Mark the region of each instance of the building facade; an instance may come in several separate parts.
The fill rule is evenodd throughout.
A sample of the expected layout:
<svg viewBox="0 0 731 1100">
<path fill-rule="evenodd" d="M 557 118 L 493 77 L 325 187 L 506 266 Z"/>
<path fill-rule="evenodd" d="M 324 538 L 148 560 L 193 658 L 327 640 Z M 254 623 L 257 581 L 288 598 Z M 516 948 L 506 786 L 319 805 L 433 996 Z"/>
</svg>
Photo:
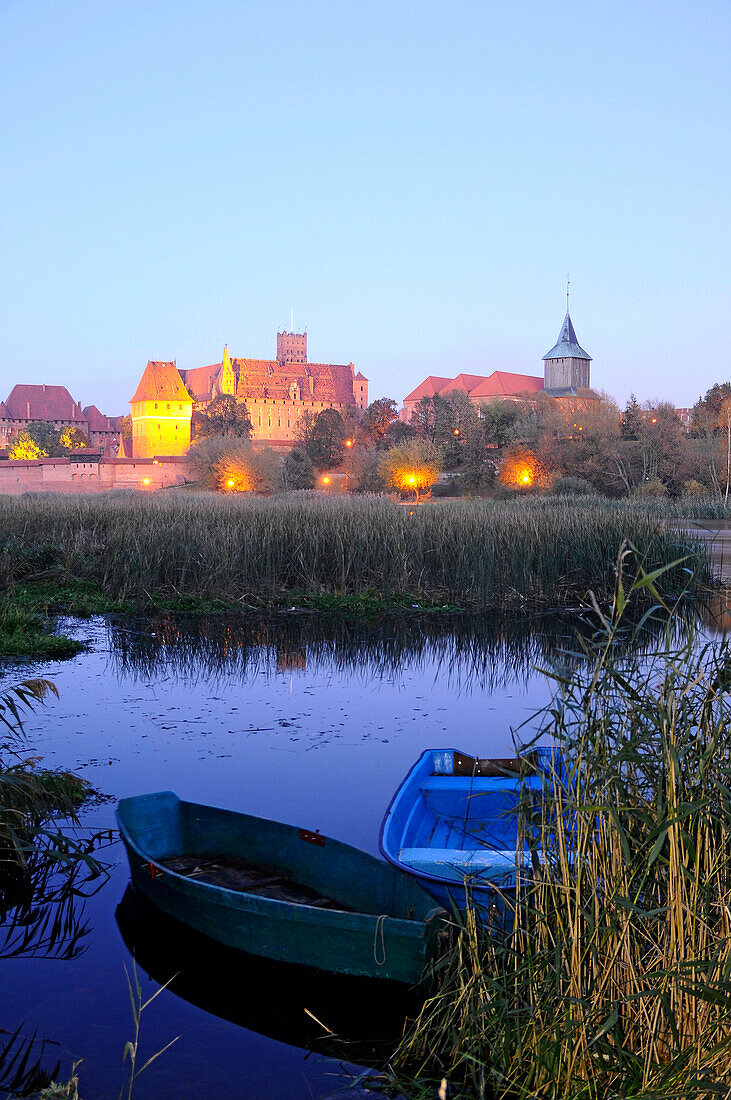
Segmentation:
<svg viewBox="0 0 731 1100">
<path fill-rule="evenodd" d="M 411 420 L 415 407 L 424 397 L 445 396 L 458 389 L 466 393 L 474 405 L 498 401 L 515 401 L 548 397 L 558 399 L 597 400 L 598 396 L 590 386 L 590 368 L 591 358 L 579 345 L 568 309 L 557 342 L 543 358 L 544 368 L 542 376 L 496 371 L 487 376 L 466 374 L 460 374 L 453 378 L 429 376 L 404 399 L 400 417 L 405 423 Z"/>
</svg>

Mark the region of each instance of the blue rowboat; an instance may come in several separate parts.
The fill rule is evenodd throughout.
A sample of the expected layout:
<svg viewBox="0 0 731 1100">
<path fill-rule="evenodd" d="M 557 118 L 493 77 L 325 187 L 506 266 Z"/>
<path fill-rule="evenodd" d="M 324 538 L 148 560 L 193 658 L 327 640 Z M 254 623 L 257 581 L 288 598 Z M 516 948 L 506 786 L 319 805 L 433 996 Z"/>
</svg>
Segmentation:
<svg viewBox="0 0 731 1100">
<path fill-rule="evenodd" d="M 551 768 L 551 749 L 535 749 L 525 758 L 534 775 L 521 775 L 519 760 L 481 760 L 454 749 L 433 749 L 425 751 L 397 789 L 383 820 L 380 837 L 380 851 L 391 865 L 412 875 L 444 908 L 455 906 L 464 912 L 468 895 L 473 905 L 483 910 L 504 912 L 504 898 L 515 890 L 517 868 L 526 857 L 518 851 L 518 806 L 521 797 L 540 796 Z"/>
<path fill-rule="evenodd" d="M 116 811 L 135 889 L 167 914 L 222 944 L 270 959 L 309 966 L 326 972 L 387 979 L 411 985 L 419 982 L 439 950 L 444 915 L 412 877 L 355 848 L 314 832 L 257 817 L 182 801 L 171 791 L 123 799 Z"/>
</svg>

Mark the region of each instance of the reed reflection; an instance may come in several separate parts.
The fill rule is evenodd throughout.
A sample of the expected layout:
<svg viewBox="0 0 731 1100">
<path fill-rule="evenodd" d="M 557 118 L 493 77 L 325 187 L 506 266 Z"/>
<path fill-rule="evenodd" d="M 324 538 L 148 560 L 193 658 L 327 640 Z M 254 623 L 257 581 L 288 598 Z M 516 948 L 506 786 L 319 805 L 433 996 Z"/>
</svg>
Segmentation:
<svg viewBox="0 0 731 1100">
<path fill-rule="evenodd" d="M 584 645 L 597 631 L 597 621 L 589 612 L 585 614 L 520 617 L 385 614 L 377 617 L 353 617 L 340 614 L 308 613 L 255 617 L 148 615 L 109 621 L 111 657 L 119 675 L 143 678 L 168 673 L 192 682 L 235 674 L 243 681 L 261 675 L 321 669 L 357 675 L 368 680 L 392 677 L 408 668 L 415 671 L 430 670 L 452 689 L 495 691 L 509 684 L 524 683 L 537 667 L 556 669 L 572 667 L 583 659 Z M 639 654 L 652 647 L 665 629 L 666 619 L 660 613 L 646 618 L 639 636 L 628 629 L 627 648 Z"/>
</svg>

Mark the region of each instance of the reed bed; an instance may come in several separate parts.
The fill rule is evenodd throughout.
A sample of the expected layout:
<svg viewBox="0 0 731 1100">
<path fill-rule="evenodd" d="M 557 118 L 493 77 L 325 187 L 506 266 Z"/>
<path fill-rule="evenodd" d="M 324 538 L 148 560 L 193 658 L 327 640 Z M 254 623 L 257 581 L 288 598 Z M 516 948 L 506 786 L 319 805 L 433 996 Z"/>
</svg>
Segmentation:
<svg viewBox="0 0 731 1100">
<path fill-rule="evenodd" d="M 677 649 L 670 639 L 653 657 L 638 661 L 616 646 L 626 609 L 622 592 L 611 620 L 602 622 L 603 640 L 589 652 L 589 662 L 556 680 L 557 694 L 541 725 L 561 754 L 539 800 L 525 799 L 520 814 L 527 857 L 517 860 L 518 885 L 509 931 L 482 928 L 470 912 L 451 957 L 445 961 L 442 984 L 409 1030 L 392 1063 L 404 1096 L 432 1098 L 442 1078 L 449 1080 L 452 1097 L 551 1100 L 574 1100 L 702 1098 L 731 1097 L 731 647 L 700 645 L 691 638 Z"/>
<path fill-rule="evenodd" d="M 614 581 L 613 563 L 620 545 L 629 540 L 650 570 L 682 557 L 687 559 L 664 578 L 667 586 L 684 587 L 690 574 L 702 572 L 706 558 L 699 543 L 658 523 L 657 514 L 643 506 L 600 501 L 578 504 L 570 500 L 527 502 L 454 502 L 418 508 L 401 507 L 381 498 L 323 498 L 301 493 L 271 498 L 225 497 L 213 494 L 111 495 L 102 497 L 50 495 L 0 499 L 0 583 L 5 586 L 47 579 L 60 585 L 90 582 L 112 600 L 131 600 L 142 604 L 166 597 L 268 602 L 293 592 L 348 594 L 374 590 L 387 601 L 397 596 L 486 609 L 574 604 L 590 589 L 601 595 L 611 592 Z"/>
</svg>

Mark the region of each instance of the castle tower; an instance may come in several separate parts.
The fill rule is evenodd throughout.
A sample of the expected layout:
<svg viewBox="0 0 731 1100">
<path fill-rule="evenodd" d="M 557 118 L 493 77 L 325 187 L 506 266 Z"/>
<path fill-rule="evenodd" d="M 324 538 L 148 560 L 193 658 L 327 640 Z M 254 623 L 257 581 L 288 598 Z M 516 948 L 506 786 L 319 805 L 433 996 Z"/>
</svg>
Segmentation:
<svg viewBox="0 0 731 1100">
<path fill-rule="evenodd" d="M 307 364 L 307 333 L 277 332 L 277 361 L 281 364 L 290 363 Z"/>
<path fill-rule="evenodd" d="M 152 458 L 158 456 L 179 456 L 187 453 L 191 440 L 192 399 L 186 389 L 174 362 L 149 361 L 131 402 L 133 453 L 135 458 Z"/>
<path fill-rule="evenodd" d="M 592 357 L 579 345 L 566 303 L 567 311 L 557 343 L 543 358 L 545 365 L 545 376 L 544 392 L 550 395 L 554 392 L 590 388 L 590 365 Z"/>
</svg>

